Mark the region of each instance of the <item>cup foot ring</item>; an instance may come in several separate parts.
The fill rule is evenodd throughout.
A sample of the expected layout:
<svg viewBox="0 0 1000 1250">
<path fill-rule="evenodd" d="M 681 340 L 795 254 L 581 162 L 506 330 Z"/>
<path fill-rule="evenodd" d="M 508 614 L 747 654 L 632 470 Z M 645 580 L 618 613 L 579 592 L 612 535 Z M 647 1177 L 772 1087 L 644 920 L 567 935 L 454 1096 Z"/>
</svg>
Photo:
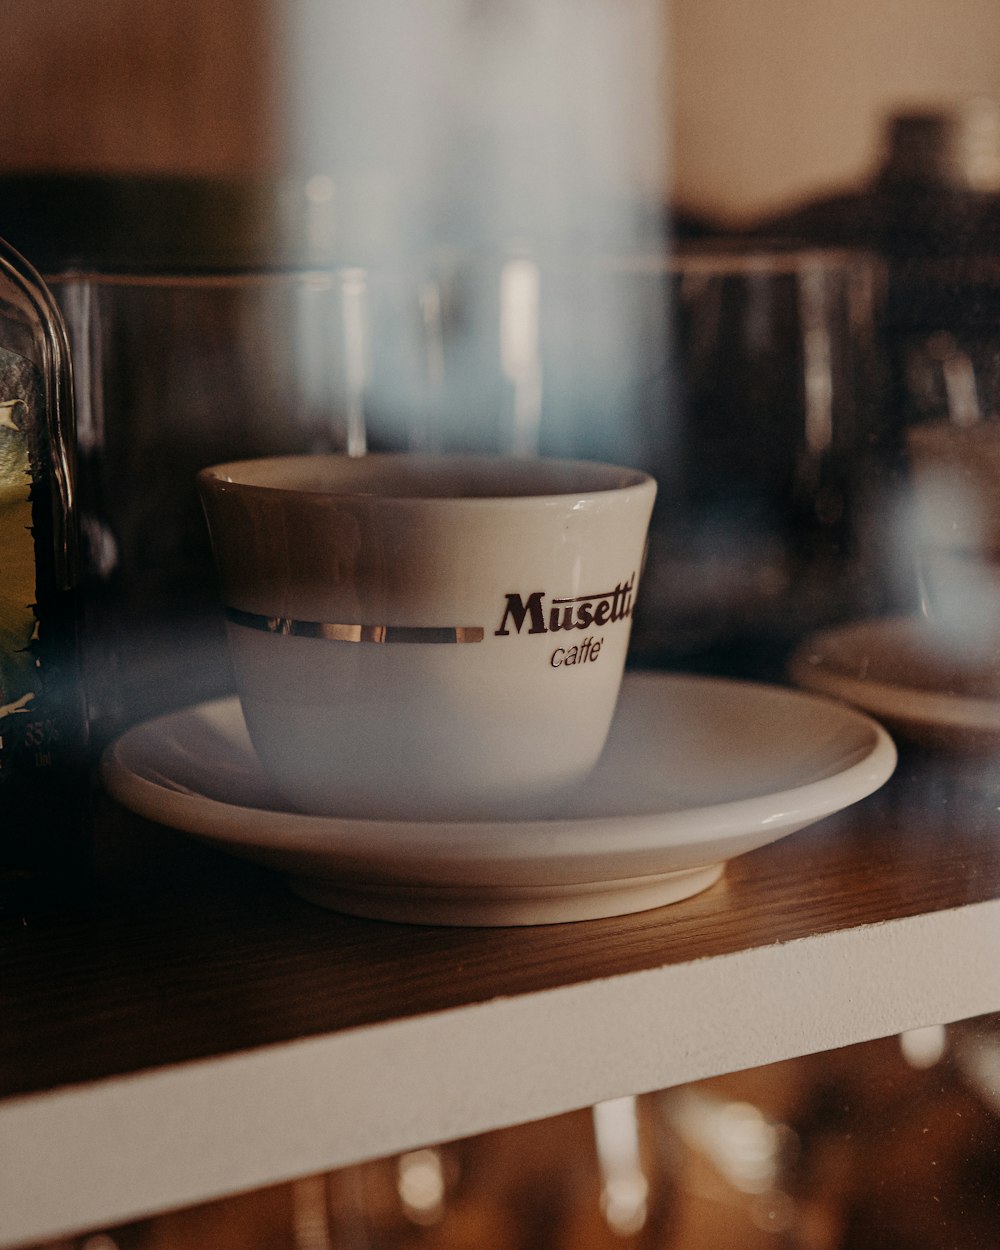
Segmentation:
<svg viewBox="0 0 1000 1250">
<path fill-rule="evenodd" d="M 289 887 L 296 895 L 319 906 L 357 916 L 404 923 L 464 927 L 500 927 L 554 924 L 632 914 L 681 901 L 710 888 L 724 875 L 724 862 L 696 868 L 613 881 L 563 885 L 515 886 L 354 885 L 330 880 L 297 876 L 288 878 Z"/>
</svg>

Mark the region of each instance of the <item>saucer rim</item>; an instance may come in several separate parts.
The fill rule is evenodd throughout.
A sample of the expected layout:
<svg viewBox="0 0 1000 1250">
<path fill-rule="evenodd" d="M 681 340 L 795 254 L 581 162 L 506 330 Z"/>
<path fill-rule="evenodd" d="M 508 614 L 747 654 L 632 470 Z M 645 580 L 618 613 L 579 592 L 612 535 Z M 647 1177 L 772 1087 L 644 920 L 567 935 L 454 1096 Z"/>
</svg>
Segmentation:
<svg viewBox="0 0 1000 1250">
<path fill-rule="evenodd" d="M 855 676 L 844 672 L 822 654 L 834 645 L 839 649 L 859 641 L 862 635 L 873 636 L 886 647 L 891 633 L 904 629 L 933 636 L 933 627 L 916 615 L 900 615 L 854 621 L 817 631 L 799 646 L 788 661 L 787 670 L 790 679 L 803 690 L 841 700 L 874 717 L 881 717 L 901 725 L 911 725 L 929 730 L 942 729 L 1000 736 L 1000 699 L 969 695 L 957 695 L 923 686 Z"/>
<path fill-rule="evenodd" d="M 602 880 L 600 864 L 672 855 L 684 861 L 676 867 L 698 866 L 730 855 L 696 853 L 701 845 L 734 843 L 733 854 L 772 842 L 853 804 L 879 788 L 891 776 L 896 764 L 896 749 L 887 731 L 866 713 L 834 699 L 795 688 L 696 675 L 642 672 L 626 674 L 626 684 L 657 683 L 665 696 L 676 685 L 725 687 L 736 697 L 776 697 L 822 705 L 829 714 L 852 726 L 860 737 L 855 759 L 829 773 L 801 784 L 714 804 L 656 812 L 525 821 L 411 822 L 327 817 L 234 804 L 184 788 L 151 767 L 140 773 L 128 762 L 136 744 L 187 719 L 226 705 L 238 713 L 237 697 L 210 700 L 134 725 L 105 749 L 100 776 L 110 795 L 141 816 L 236 850 L 330 856 L 345 868 L 352 863 L 368 876 L 380 869 L 411 881 L 422 866 L 427 868 L 427 880 L 440 881 L 443 865 L 466 876 L 478 869 L 513 873 L 508 882 L 514 884 L 527 867 L 530 877 L 567 880 L 565 863 L 587 861 L 595 874 L 573 880 Z M 628 829 L 628 846 L 608 845 L 608 831 L 613 826 Z M 500 831 L 507 837 L 483 838 L 489 830 Z M 239 835 L 230 827 L 239 821 Z"/>
</svg>

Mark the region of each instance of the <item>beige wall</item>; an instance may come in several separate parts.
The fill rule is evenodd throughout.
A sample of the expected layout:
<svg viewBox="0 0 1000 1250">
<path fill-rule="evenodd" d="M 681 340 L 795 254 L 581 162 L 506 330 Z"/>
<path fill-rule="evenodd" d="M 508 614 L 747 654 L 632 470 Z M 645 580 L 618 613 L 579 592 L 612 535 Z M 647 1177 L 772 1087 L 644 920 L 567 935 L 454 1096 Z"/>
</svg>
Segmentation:
<svg viewBox="0 0 1000 1250">
<path fill-rule="evenodd" d="M 738 220 L 844 180 L 859 178 L 876 156 L 878 119 L 891 106 L 982 92 L 1000 99 L 1000 3 L 996 0 L 669 0 L 672 26 L 671 61 L 674 142 L 673 187 L 677 198 L 689 206 Z"/>
<path fill-rule="evenodd" d="M 0 170 L 61 170 L 239 174 L 274 162 L 272 42 L 268 0 L 10 0 L 0 6 L 0 72 L 3 84 L 3 137 L 0 146 Z"/>
<path fill-rule="evenodd" d="M 892 104 L 981 92 L 1000 97 L 1000 0 L 662 0 L 671 29 L 668 45 L 670 108 L 663 127 L 673 135 L 670 189 L 684 204 L 730 218 L 746 217 L 862 173 L 875 157 L 878 117 Z M 5 87 L 0 170 L 66 169 L 241 173 L 280 166 L 276 14 L 287 14 L 294 0 L 25 0 L 0 6 L 0 72 Z"/>
</svg>

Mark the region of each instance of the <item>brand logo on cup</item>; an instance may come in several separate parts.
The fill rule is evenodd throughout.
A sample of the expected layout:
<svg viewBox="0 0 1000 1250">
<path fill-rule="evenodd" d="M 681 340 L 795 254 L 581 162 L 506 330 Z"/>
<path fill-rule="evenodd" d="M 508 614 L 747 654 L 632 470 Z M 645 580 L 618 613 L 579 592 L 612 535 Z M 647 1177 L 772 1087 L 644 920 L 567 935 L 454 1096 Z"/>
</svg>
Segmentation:
<svg viewBox="0 0 1000 1250">
<path fill-rule="evenodd" d="M 494 632 L 496 636 L 509 636 L 512 632 L 520 634 L 525 625 L 527 634 L 544 634 L 553 632 L 599 628 L 631 618 L 632 613 L 635 572 L 626 582 L 620 582 L 608 591 L 566 598 L 552 598 L 546 602 L 546 592 L 539 590 L 531 592 L 526 598 L 519 593 L 507 593 L 499 626 Z"/>
</svg>

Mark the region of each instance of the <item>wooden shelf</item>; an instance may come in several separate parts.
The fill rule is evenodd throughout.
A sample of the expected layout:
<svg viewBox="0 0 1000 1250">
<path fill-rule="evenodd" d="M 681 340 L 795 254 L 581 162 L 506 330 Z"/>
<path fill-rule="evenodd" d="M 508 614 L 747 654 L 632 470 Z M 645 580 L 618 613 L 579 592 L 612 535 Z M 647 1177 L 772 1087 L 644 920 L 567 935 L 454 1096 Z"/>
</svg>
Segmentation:
<svg viewBox="0 0 1000 1250">
<path fill-rule="evenodd" d="M 1000 795 L 967 786 L 924 757 L 906 756 L 886 789 L 839 816 L 731 863 L 723 881 L 698 898 L 637 916 L 534 929 L 470 930 L 396 926 L 334 915 L 291 897 L 275 877 L 108 806 L 101 814 L 96 889 L 81 914 L 43 917 L 0 936 L 0 1246 L 23 1244 L 535 1118 L 591 1103 L 1000 1009 Z"/>
</svg>

